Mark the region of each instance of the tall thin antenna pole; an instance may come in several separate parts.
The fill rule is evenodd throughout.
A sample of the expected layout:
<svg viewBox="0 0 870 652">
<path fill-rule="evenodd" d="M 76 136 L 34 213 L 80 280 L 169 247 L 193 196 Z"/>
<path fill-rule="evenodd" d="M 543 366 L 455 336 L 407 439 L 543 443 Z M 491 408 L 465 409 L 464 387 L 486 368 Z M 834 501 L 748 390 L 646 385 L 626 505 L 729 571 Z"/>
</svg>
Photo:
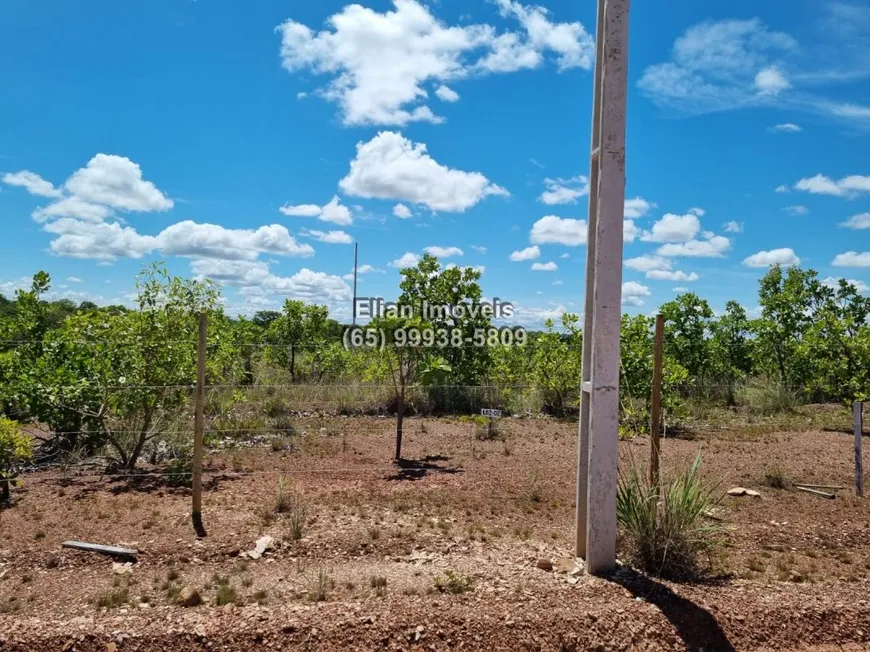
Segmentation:
<svg viewBox="0 0 870 652">
<path fill-rule="evenodd" d="M 356 325 L 357 305 L 357 277 L 358 255 L 358 243 L 354 242 L 354 261 L 353 284 L 353 306 L 352 310 L 353 318 L 353 325 Z"/>
</svg>

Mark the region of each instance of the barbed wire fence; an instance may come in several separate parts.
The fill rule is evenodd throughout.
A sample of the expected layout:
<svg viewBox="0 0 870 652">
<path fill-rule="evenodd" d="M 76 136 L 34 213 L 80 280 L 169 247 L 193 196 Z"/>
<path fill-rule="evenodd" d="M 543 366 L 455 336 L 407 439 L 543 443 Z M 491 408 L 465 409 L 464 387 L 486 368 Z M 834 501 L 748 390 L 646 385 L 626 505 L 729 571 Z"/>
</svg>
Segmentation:
<svg viewBox="0 0 870 652">
<path fill-rule="evenodd" d="M 137 419 L 85 414 L 86 427 L 47 429 L 38 424 L 27 427 L 27 432 L 45 443 L 60 437 L 75 441 L 111 437 L 126 445 L 138 446 L 154 467 L 162 462 L 167 467 L 159 470 L 123 469 L 102 450 L 87 456 L 70 451 L 48 450 L 36 468 L 49 471 L 51 477 L 148 479 L 158 478 L 189 486 L 193 472 L 185 463 L 174 465 L 174 460 L 187 457 L 194 440 L 197 390 L 203 393 L 201 412 L 204 450 L 216 451 L 242 445 L 283 446 L 299 435 L 299 420 L 362 416 L 397 417 L 397 383 L 386 381 L 384 373 L 372 380 L 343 372 L 312 383 L 315 372 L 303 366 L 336 344 L 292 344 L 300 354 L 300 382 L 292 382 L 288 372 L 265 360 L 265 351 L 289 350 L 291 345 L 275 342 L 233 342 L 239 350 L 259 352 L 258 367 L 233 381 L 225 382 L 130 383 L 92 379 L 104 395 L 134 393 L 150 395 L 170 393 L 177 395 L 177 406 L 148 425 L 129 423 Z M 489 375 L 481 384 L 461 384 L 409 382 L 402 389 L 406 418 L 468 418 L 471 429 L 487 426 L 478 419 L 482 408 L 502 410 L 505 416 L 527 418 L 545 415 L 576 422 L 581 394 L 579 386 L 580 344 L 562 341 L 560 352 L 576 356 L 577 373 L 574 383 L 558 385 L 553 378 L 533 378 L 534 382 L 520 384 Z M 730 382 L 694 378 L 671 384 L 668 389 L 680 407 L 664 408 L 665 436 L 682 427 L 717 427 L 747 422 L 771 428 L 793 428 L 800 425 L 790 411 L 797 406 L 798 389 L 756 378 Z M 630 437 L 649 432 L 646 391 L 623 383 L 622 421 L 635 423 Z M 383 464 L 357 466 L 352 470 L 337 467 L 295 468 L 293 472 L 313 475 L 335 473 L 384 473 L 396 470 L 386 457 Z M 850 428 L 849 411 L 832 405 L 829 417 L 831 426 L 841 430 Z M 281 474 L 277 470 L 242 471 L 206 470 L 206 474 L 239 477 Z M 206 341 L 204 351 L 199 351 L 192 341 L 175 341 L 178 346 L 189 346 L 192 359 L 202 352 L 207 357 L 219 344 Z M 552 345 L 528 341 L 521 346 L 529 360 Z M 47 346 L 43 340 L 5 340 L 3 347 Z M 70 340 L 62 345 L 97 347 L 107 344 L 90 340 Z M 360 348 L 358 354 L 374 356 L 379 349 Z M 397 356 L 399 347 L 393 352 L 388 345 L 379 352 Z M 112 346 L 137 347 L 137 342 L 119 342 Z M 57 407 L 77 408 L 65 405 L 61 396 Z M 856 463 L 860 459 L 856 434 Z M 727 404 L 736 395 L 737 405 Z"/>
</svg>

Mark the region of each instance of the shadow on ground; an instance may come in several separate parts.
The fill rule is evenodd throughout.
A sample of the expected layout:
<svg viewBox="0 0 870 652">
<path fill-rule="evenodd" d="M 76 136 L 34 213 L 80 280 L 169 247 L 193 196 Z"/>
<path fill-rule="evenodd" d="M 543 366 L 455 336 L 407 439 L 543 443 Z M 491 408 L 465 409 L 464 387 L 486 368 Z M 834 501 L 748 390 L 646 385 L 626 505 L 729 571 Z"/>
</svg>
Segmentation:
<svg viewBox="0 0 870 652">
<path fill-rule="evenodd" d="M 712 614 L 702 607 L 676 593 L 669 587 L 649 577 L 628 568 L 623 567 L 610 579 L 627 589 L 636 597 L 656 606 L 672 625 L 689 650 L 702 650 L 721 652 L 734 652 L 735 649 L 722 628 Z"/>
<path fill-rule="evenodd" d="M 129 474 L 92 472 L 84 474 L 71 474 L 47 481 L 64 489 L 77 489 L 81 496 L 106 492 L 116 495 L 131 493 L 154 493 L 176 495 L 190 494 L 192 478 L 185 477 L 180 479 L 160 472 L 142 472 Z M 238 479 L 238 474 L 204 469 L 202 486 L 204 491 L 216 491 L 222 483 Z M 93 482 L 96 477 L 99 481 Z"/>
<path fill-rule="evenodd" d="M 411 460 L 403 459 L 396 462 L 397 471 L 386 478 L 391 481 L 416 480 L 423 478 L 430 473 L 449 474 L 461 473 L 462 470 L 454 467 L 438 464 L 441 462 L 448 462 L 451 458 L 441 455 L 436 455 L 432 456 L 427 456 L 418 460 Z"/>
</svg>

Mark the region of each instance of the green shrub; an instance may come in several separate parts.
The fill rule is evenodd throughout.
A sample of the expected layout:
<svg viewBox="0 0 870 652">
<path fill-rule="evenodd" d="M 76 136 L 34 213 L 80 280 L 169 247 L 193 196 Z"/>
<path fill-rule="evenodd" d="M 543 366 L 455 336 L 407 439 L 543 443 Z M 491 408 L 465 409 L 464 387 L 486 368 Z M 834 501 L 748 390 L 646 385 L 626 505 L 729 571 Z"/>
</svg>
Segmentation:
<svg viewBox="0 0 870 652">
<path fill-rule="evenodd" d="M 190 448 L 185 448 L 176 452 L 174 456 L 167 465 L 164 470 L 164 474 L 167 485 L 175 487 L 190 486 L 192 482 L 192 452 Z"/>
<path fill-rule="evenodd" d="M 17 422 L 0 416 L 0 502 L 8 500 L 10 495 L 10 486 L 16 483 L 19 467 L 32 457 L 32 443 L 29 437 L 21 432 Z"/>
<path fill-rule="evenodd" d="M 468 576 L 449 570 L 445 572 L 445 577 L 436 576 L 433 581 L 435 589 L 443 593 L 459 594 L 464 593 L 472 589 L 473 585 L 473 580 Z"/>
<path fill-rule="evenodd" d="M 127 587 L 122 587 L 101 595 L 96 598 L 95 603 L 98 608 L 104 608 L 109 609 L 118 608 L 128 603 L 129 599 L 129 591 Z"/>
<path fill-rule="evenodd" d="M 237 599 L 237 593 L 235 588 L 227 582 L 219 584 L 216 596 L 216 605 L 221 606 L 235 603 Z"/>
<path fill-rule="evenodd" d="M 659 487 L 652 486 L 647 478 L 632 463 L 627 473 L 620 475 L 617 499 L 617 517 L 630 560 L 645 572 L 672 580 L 691 580 L 700 578 L 710 570 L 714 557 L 713 553 L 721 543 L 722 526 L 706 519 L 710 510 L 719 500 L 715 498 L 716 486 L 705 484 L 699 475 L 702 459 L 699 452 L 689 468 L 677 473 L 671 479 L 662 479 Z"/>
</svg>

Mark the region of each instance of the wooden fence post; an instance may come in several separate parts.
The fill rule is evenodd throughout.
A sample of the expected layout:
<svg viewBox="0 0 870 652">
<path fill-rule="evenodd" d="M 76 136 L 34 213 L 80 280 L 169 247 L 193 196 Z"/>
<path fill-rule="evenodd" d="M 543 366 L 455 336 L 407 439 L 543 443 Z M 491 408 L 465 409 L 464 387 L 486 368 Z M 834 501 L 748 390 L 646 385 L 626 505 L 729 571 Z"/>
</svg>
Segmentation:
<svg viewBox="0 0 870 652">
<path fill-rule="evenodd" d="M 863 403 L 857 401 L 853 403 L 854 429 L 854 448 L 855 470 L 855 486 L 857 496 L 863 497 L 863 456 L 862 452 L 863 446 L 862 440 L 863 428 Z"/>
<path fill-rule="evenodd" d="M 663 339 L 664 317 L 661 313 L 656 318 L 654 340 L 654 361 L 651 394 L 651 413 L 650 438 L 651 442 L 650 455 L 650 486 L 658 486 L 660 479 L 660 436 L 661 414 L 661 393 L 663 358 Z"/>
<path fill-rule="evenodd" d="M 208 321 L 206 312 L 200 312 L 199 317 L 199 325 L 197 359 L 197 377 L 195 399 L 194 441 L 192 471 L 192 520 L 194 529 L 198 537 L 205 537 L 206 533 L 202 520 L 202 463 L 204 440 L 204 415 L 205 381 L 207 328 Z"/>
</svg>

